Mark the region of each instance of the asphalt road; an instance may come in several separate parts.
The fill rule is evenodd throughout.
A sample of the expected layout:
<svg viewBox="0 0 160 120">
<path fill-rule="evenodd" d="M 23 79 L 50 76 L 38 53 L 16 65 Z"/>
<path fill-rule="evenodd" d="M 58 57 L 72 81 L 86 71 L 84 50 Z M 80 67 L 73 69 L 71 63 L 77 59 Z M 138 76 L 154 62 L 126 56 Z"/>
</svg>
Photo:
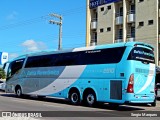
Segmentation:
<svg viewBox="0 0 160 120">
<path fill-rule="evenodd" d="M 45 98 L 41 100 L 35 97 L 18 98 L 13 94 L 7 94 L 3 92 L 0 92 L 0 111 L 4 112 L 6 111 L 19 113 L 20 116 L 24 117 L 23 120 L 42 119 L 53 119 L 53 118 L 57 120 L 82 120 L 86 119 L 91 120 L 99 120 L 103 119 L 106 120 L 106 117 L 112 117 L 109 119 L 115 119 L 122 120 L 129 119 L 133 119 L 135 118 L 130 118 L 128 117 L 142 115 L 142 113 L 155 115 L 158 113 L 154 111 L 159 111 L 157 116 L 160 116 L 160 101 L 157 101 L 157 105 L 156 107 L 152 107 L 149 105 L 144 105 L 140 104 L 132 106 L 126 105 L 122 105 L 118 108 L 112 107 L 107 104 L 101 104 L 93 108 L 82 106 L 78 106 L 70 105 L 68 101 L 64 100 L 60 100 L 51 98 Z M 31 115 L 31 113 L 36 113 L 32 115 L 38 116 L 38 118 L 35 118 L 25 117 L 26 113 L 27 115 Z M 4 117 L 0 117 L 0 120 L 5 120 Z M 17 120 L 21 120 L 22 118 L 17 119 Z M 2 116 L 2 113 L 0 113 L 0 116 Z M 147 117 L 147 119 L 152 119 L 148 117 Z M 9 120 L 15 119 L 11 118 Z M 160 119 L 158 118 L 153 118 L 156 119 Z M 16 117 L 15 115 L 17 115 L 16 113 L 14 116 Z M 39 117 L 43 116 L 42 117 L 42 118 Z"/>
</svg>

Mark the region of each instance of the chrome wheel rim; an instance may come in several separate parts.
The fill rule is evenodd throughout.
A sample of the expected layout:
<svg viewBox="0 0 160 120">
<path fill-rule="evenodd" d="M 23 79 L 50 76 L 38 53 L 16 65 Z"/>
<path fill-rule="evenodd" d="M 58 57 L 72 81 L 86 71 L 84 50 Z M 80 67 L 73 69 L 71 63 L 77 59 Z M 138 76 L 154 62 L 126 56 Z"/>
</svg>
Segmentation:
<svg viewBox="0 0 160 120">
<path fill-rule="evenodd" d="M 19 88 L 17 91 L 17 95 L 20 96 L 21 94 L 21 90 Z"/>
<path fill-rule="evenodd" d="M 73 93 L 71 96 L 71 100 L 73 103 L 77 103 L 78 101 L 78 94 L 77 93 Z"/>
<path fill-rule="evenodd" d="M 89 94 L 87 97 L 87 101 L 89 105 L 90 103 L 90 105 L 94 104 L 95 100 L 95 98 L 93 94 Z"/>
</svg>

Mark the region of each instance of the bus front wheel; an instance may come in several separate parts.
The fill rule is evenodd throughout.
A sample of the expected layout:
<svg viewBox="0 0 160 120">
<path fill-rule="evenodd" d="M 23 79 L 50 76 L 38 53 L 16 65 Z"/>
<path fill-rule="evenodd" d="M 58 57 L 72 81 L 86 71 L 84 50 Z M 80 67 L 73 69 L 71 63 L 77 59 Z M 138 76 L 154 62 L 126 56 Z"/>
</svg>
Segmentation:
<svg viewBox="0 0 160 120">
<path fill-rule="evenodd" d="M 22 91 L 20 87 L 17 87 L 16 89 L 16 93 L 17 97 L 22 97 Z"/>
</svg>

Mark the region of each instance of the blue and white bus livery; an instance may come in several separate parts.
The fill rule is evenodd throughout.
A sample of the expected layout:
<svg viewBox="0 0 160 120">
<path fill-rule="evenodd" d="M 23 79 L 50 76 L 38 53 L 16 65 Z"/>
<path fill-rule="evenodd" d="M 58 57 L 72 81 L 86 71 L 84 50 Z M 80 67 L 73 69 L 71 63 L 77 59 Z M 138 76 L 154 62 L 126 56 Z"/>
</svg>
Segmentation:
<svg viewBox="0 0 160 120">
<path fill-rule="evenodd" d="M 144 43 L 134 42 L 129 42 L 125 43 L 119 43 L 107 45 L 96 46 L 80 48 L 76 48 L 71 50 L 52 52 L 43 52 L 32 54 L 28 54 L 17 58 L 12 61 L 8 62 L 9 64 L 7 75 L 6 88 L 6 92 L 15 92 L 18 96 L 25 95 L 35 95 L 43 97 L 47 96 L 54 97 L 64 98 L 70 100 L 72 104 L 77 104 L 83 101 L 89 106 L 91 106 L 98 102 L 121 104 L 130 103 L 150 103 L 155 107 L 155 95 L 154 91 L 155 79 L 155 61 L 153 52 L 153 48 L 149 45 Z"/>
</svg>

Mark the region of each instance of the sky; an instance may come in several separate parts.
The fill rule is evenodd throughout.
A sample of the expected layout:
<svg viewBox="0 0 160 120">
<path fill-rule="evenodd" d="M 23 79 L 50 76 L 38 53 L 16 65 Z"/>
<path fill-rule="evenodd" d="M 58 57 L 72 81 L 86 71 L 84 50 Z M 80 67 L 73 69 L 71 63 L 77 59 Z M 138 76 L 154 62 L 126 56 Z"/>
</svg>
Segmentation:
<svg viewBox="0 0 160 120">
<path fill-rule="evenodd" d="M 58 14 L 62 16 L 62 49 L 68 49 L 77 47 L 81 47 L 85 46 L 86 21 L 86 0 L 81 0 L 78 2 L 74 0 L 67 0 L 69 1 L 63 0 L 0 0 L 0 52 L 9 52 L 9 60 L 21 55 L 32 52 L 40 51 L 57 50 L 58 48 L 59 30 L 59 26 L 55 24 L 49 24 L 49 20 L 60 21 L 56 18 L 48 15 L 52 13 Z"/>
</svg>

